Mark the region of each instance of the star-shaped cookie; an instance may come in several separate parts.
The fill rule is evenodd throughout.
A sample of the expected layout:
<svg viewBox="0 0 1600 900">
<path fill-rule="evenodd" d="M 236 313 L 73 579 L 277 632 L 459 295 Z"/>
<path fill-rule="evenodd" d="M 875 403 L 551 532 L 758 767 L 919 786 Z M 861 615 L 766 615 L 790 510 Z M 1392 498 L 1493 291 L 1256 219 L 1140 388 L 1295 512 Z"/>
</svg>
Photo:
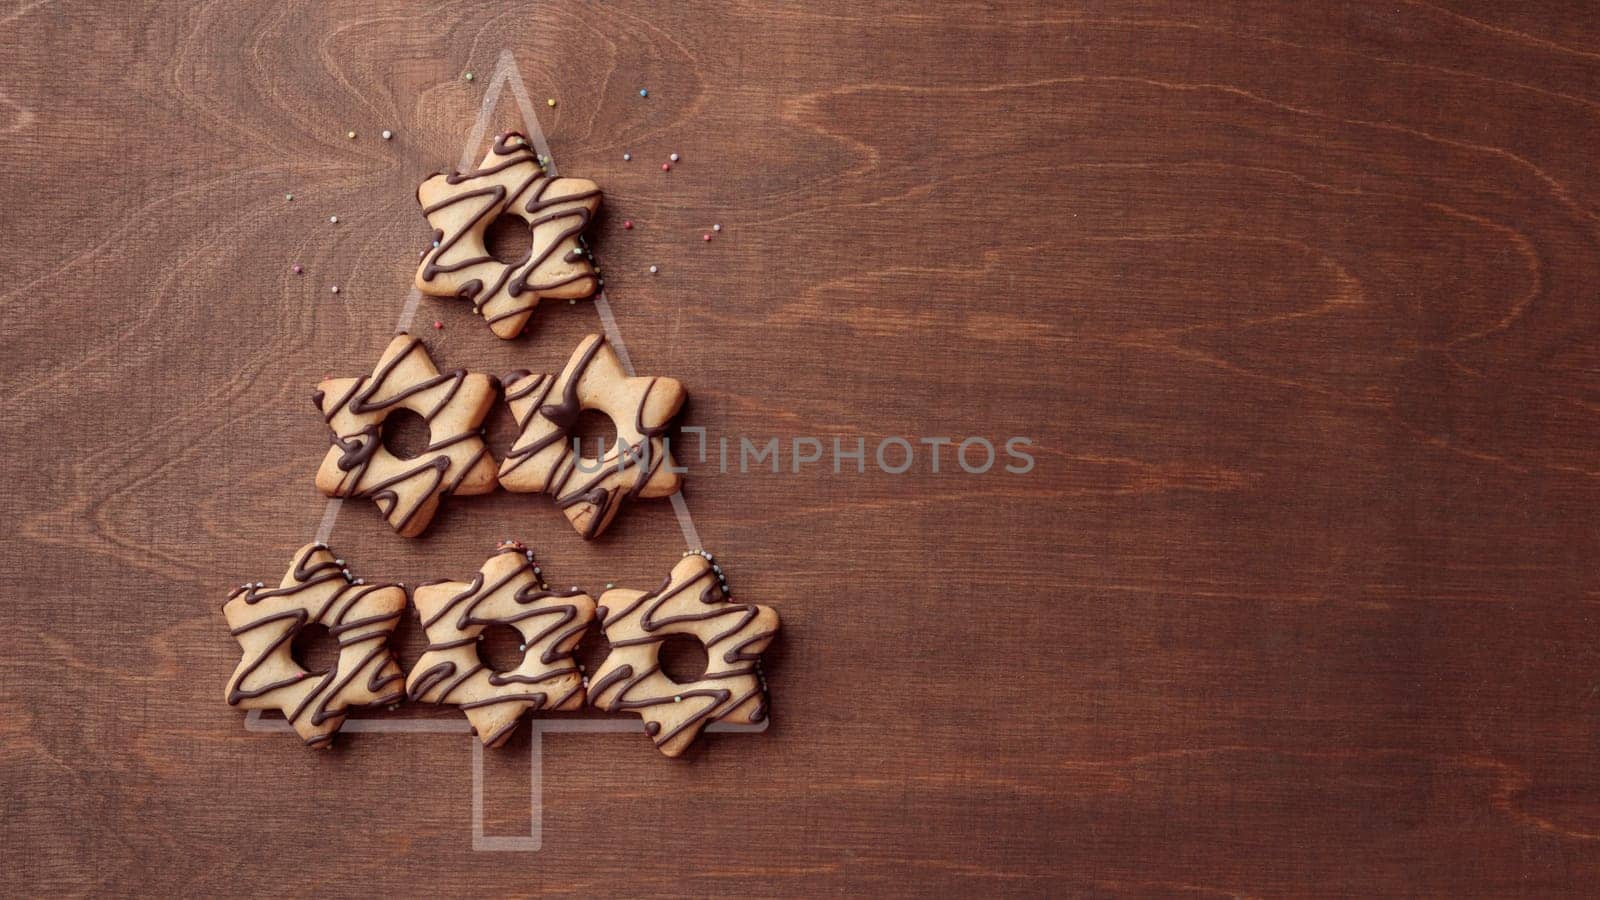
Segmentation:
<svg viewBox="0 0 1600 900">
<path fill-rule="evenodd" d="M 478 170 L 430 176 L 418 189 L 418 200 L 433 231 L 433 247 L 426 252 L 414 282 L 424 295 L 469 298 L 497 336 L 508 340 L 520 334 L 540 299 L 581 299 L 595 294 L 600 278 L 579 240 L 598 208 L 602 193 L 591 180 L 547 176 L 524 136 L 514 133 L 499 136 Z M 487 228 L 501 215 L 516 216 L 529 225 L 530 247 L 528 255 L 513 263 L 498 262 L 486 247 Z"/>
<path fill-rule="evenodd" d="M 500 484 L 510 491 L 550 493 L 576 530 L 587 539 L 600 535 L 616 515 L 624 499 L 666 497 L 680 490 L 681 479 L 662 437 L 687 398 L 684 388 L 675 378 L 627 377 L 617 356 L 602 335 L 589 335 L 581 342 L 559 377 L 522 371 L 504 376 L 506 397 L 521 432 L 498 470 Z M 618 441 L 599 459 L 581 457 L 572 449 L 571 433 L 582 410 L 598 410 L 612 418 Z"/>
<path fill-rule="evenodd" d="M 391 341 L 371 376 L 325 380 L 312 396 L 333 431 L 332 444 L 317 474 L 316 485 L 325 494 L 336 497 L 370 496 L 396 531 L 412 538 L 425 530 L 446 495 L 490 493 L 495 487 L 495 464 L 482 439 L 480 427 L 496 396 L 493 377 L 460 369 L 440 375 L 420 339 L 401 332 Z M 429 444 L 415 458 L 405 459 L 391 452 L 383 443 L 384 418 L 402 408 L 420 415 L 429 428 Z"/>
<path fill-rule="evenodd" d="M 525 711 L 580 709 L 584 700 L 582 675 L 571 654 L 594 618 L 594 599 L 574 588 L 569 591 L 550 591 L 532 554 L 521 544 L 507 543 L 487 561 L 471 583 L 435 582 L 417 587 L 414 598 L 429 643 L 408 677 L 407 692 L 409 699 L 460 706 L 485 746 L 497 746 L 508 738 Z M 479 639 L 487 625 L 510 625 L 521 634 L 525 653 L 519 665 L 505 672 L 488 669 L 479 652 Z"/>
<path fill-rule="evenodd" d="M 723 596 L 710 560 L 698 554 L 684 557 L 658 589 L 652 592 L 624 589 L 606 590 L 596 613 L 612 650 L 591 677 L 588 688 L 590 704 L 607 712 L 632 711 L 643 717 L 646 731 L 663 754 L 674 758 L 685 751 L 705 725 L 715 721 L 750 724 L 764 720 L 767 708 L 765 690 L 755 666 L 760 655 L 772 641 L 780 625 L 777 613 L 769 607 L 731 602 Z M 671 634 L 689 635 L 699 640 L 708 654 L 705 674 L 693 682 L 678 684 L 661 671 L 659 657 L 662 641 Z"/>
<path fill-rule="evenodd" d="M 387 643 L 407 604 L 404 589 L 392 584 L 367 584 L 352 578 L 339 559 L 324 545 L 316 542 L 300 549 L 278 587 L 269 589 L 260 581 L 233 590 L 222 610 L 244 653 L 227 686 L 226 702 L 244 708 L 279 709 L 309 747 L 328 747 L 351 707 L 390 703 L 402 699 L 402 674 Z M 336 662 L 325 674 L 309 673 L 293 659 L 291 644 L 304 627 L 321 624 L 340 646 Z"/>
</svg>

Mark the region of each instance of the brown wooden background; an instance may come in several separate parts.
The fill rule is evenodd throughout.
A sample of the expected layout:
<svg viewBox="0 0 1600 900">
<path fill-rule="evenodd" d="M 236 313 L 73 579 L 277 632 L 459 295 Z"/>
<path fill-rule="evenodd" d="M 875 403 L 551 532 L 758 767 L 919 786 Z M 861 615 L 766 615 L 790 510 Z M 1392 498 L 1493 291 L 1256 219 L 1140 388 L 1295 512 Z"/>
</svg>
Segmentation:
<svg viewBox="0 0 1600 900">
<path fill-rule="evenodd" d="M 0 608 L 0 880 L 10 892 L 753 894 L 1558 894 L 1600 877 L 1600 528 L 1600 20 L 1586 2 L 914 4 L 98 4 L 12 1 L 0 15 L 3 292 Z M 468 737 L 351 735 L 324 756 L 283 735 L 248 734 L 220 694 L 238 654 L 217 608 L 232 583 L 277 578 L 324 509 L 310 482 L 326 438 L 306 395 L 322 375 L 368 372 L 403 302 L 426 229 L 412 198 L 424 173 L 455 164 L 490 71 L 502 48 L 513 49 L 563 170 L 602 182 L 607 214 L 594 239 L 639 370 L 683 378 L 693 397 L 684 421 L 726 436 L 1032 436 L 1039 464 L 1030 475 L 880 474 L 721 475 L 697 465 L 686 496 L 738 594 L 779 607 L 787 630 L 768 658 L 776 722 L 767 735 L 711 737 L 686 761 L 665 761 L 638 735 L 546 737 L 542 853 L 471 853 Z M 655 584 L 683 547 L 667 504 L 634 507 L 603 540 L 585 547 L 546 501 L 504 494 L 455 502 L 420 542 L 394 537 L 367 503 L 347 503 L 332 541 L 362 574 L 410 580 L 470 574 L 501 536 L 528 539 L 560 582 Z M 425 300 L 419 318 L 441 363 L 489 370 L 557 365 L 596 320 L 589 306 L 546 305 L 522 340 L 499 343 L 459 304 Z M 527 734 L 488 760 L 490 834 L 526 832 Z"/>
</svg>

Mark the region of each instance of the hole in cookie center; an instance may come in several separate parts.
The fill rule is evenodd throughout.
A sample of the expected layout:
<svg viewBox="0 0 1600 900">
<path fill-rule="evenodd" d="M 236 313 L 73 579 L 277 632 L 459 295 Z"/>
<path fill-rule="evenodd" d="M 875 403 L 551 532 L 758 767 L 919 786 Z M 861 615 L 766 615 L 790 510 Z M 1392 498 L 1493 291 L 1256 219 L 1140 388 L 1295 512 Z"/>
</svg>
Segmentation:
<svg viewBox="0 0 1600 900">
<path fill-rule="evenodd" d="M 411 459 L 420 455 L 430 443 L 429 427 L 421 416 L 407 409 L 399 409 L 391 412 L 382 422 L 382 434 L 384 447 L 391 453 L 402 459 Z"/>
<path fill-rule="evenodd" d="M 490 255 L 499 262 L 509 265 L 519 263 L 527 259 L 531 251 L 531 231 L 529 225 L 520 218 L 510 215 L 501 215 L 488 226 L 485 233 L 485 245 Z"/>
<path fill-rule="evenodd" d="M 708 656 L 700 641 L 687 635 L 673 634 L 666 637 L 660 646 L 659 660 L 663 674 L 676 683 L 681 684 L 690 683 L 698 680 L 705 674 L 708 663 Z"/>
<path fill-rule="evenodd" d="M 503 672 L 515 669 L 522 664 L 525 653 L 520 647 L 523 643 L 523 637 L 517 629 L 509 625 L 496 624 L 485 627 L 479 646 L 480 657 L 488 668 L 496 672 Z"/>
<path fill-rule="evenodd" d="M 618 439 L 616 428 L 610 417 L 604 413 L 597 410 L 582 410 L 567 439 L 570 442 L 577 439 L 580 454 L 586 458 L 598 459 L 614 448 Z"/>
<path fill-rule="evenodd" d="M 296 663 L 309 672 L 315 675 L 323 674 L 332 669 L 339 656 L 339 650 L 337 642 L 326 627 L 320 624 L 311 624 L 302 628 L 295 636 L 291 643 L 291 654 Z"/>
</svg>

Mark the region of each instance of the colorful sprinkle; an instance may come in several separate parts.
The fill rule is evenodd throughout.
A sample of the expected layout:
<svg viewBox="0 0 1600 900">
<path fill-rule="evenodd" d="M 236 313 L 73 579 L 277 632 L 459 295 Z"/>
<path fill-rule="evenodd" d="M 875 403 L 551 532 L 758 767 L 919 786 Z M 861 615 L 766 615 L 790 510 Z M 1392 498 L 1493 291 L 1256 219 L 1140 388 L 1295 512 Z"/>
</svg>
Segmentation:
<svg viewBox="0 0 1600 900">
<path fill-rule="evenodd" d="M 634 226 L 631 220 L 625 220 L 622 227 L 626 230 L 632 230 Z"/>
<path fill-rule="evenodd" d="M 436 329 L 441 329 L 444 327 L 442 321 L 435 320 L 433 327 Z"/>
<path fill-rule="evenodd" d="M 557 103 L 556 99 L 552 98 L 547 98 L 547 106 L 552 108 L 556 107 Z"/>
<path fill-rule="evenodd" d="M 702 236 L 704 241 L 708 242 L 712 240 L 711 234 L 707 233 Z"/>
<path fill-rule="evenodd" d="M 303 270 L 301 265 L 296 264 L 292 266 L 292 272 L 295 274 L 301 274 Z"/>
<path fill-rule="evenodd" d="M 648 90 L 641 88 L 639 92 L 639 96 L 643 98 L 644 97 L 648 97 Z"/>
<path fill-rule="evenodd" d="M 670 163 L 663 163 L 661 167 L 663 172 L 670 171 L 671 166 Z"/>
</svg>

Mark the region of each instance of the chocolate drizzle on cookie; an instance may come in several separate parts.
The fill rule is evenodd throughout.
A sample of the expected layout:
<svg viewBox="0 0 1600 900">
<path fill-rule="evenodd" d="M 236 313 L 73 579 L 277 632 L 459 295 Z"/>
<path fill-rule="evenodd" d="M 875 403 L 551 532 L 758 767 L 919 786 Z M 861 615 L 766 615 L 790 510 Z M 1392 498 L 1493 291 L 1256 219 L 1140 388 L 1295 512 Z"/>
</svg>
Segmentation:
<svg viewBox="0 0 1600 900">
<path fill-rule="evenodd" d="M 686 393 L 675 379 L 628 377 L 622 372 L 619 360 L 601 335 L 590 335 L 582 342 L 560 377 L 516 371 L 505 376 L 506 396 L 521 432 L 500 466 L 500 481 L 508 489 L 549 493 L 586 539 L 602 533 L 624 503 L 643 496 L 658 497 L 674 493 L 680 485 L 663 438 Z M 592 407 L 608 414 L 617 426 L 619 441 L 599 460 L 581 458 L 571 445 L 571 434 L 581 412 Z M 606 403 L 583 403 L 582 393 L 600 394 L 606 387 Z"/>
<path fill-rule="evenodd" d="M 330 439 L 333 449 L 318 476 L 318 486 L 333 497 L 370 496 L 397 531 L 410 536 L 421 531 L 431 514 L 440 500 L 461 489 L 467 478 L 475 479 L 468 492 L 480 493 L 493 487 L 491 461 L 478 429 L 493 397 L 492 379 L 460 370 L 438 373 L 419 338 L 402 333 L 396 336 L 373 375 L 327 382 L 312 395 L 334 432 Z M 412 460 L 401 460 L 382 446 L 382 422 L 390 412 L 404 408 L 417 413 L 429 427 L 430 441 Z M 459 422 L 452 426 L 439 421 L 442 413 L 459 403 Z M 473 384 L 470 397 L 462 393 L 470 379 Z M 326 388 L 339 387 L 336 397 Z"/>
<path fill-rule="evenodd" d="M 598 289 L 599 277 L 576 241 L 589 226 L 602 195 L 592 181 L 546 176 L 530 146 L 519 133 L 498 136 L 482 167 L 472 171 L 431 176 L 417 191 L 423 214 L 433 227 L 433 246 L 426 254 L 416 276 L 417 288 L 432 296 L 454 296 L 470 300 L 477 311 L 503 339 L 516 336 L 541 298 L 578 299 L 590 296 Z M 485 242 L 485 229 L 502 214 L 515 215 L 528 224 L 531 244 L 528 255 L 513 263 L 502 263 L 489 254 Z"/>
<path fill-rule="evenodd" d="M 612 650 L 595 675 L 589 689 L 590 703 L 608 712 L 633 711 L 643 716 L 653 741 L 667 755 L 678 756 L 706 724 L 723 719 L 753 724 L 765 719 L 766 695 L 756 670 L 756 661 L 778 631 L 778 616 L 768 607 L 724 601 L 709 562 L 698 555 L 683 559 L 655 592 L 607 591 L 599 616 Z M 661 644 L 670 633 L 694 635 L 706 647 L 709 664 L 705 673 L 693 683 L 679 685 L 664 674 L 658 662 Z"/>
<path fill-rule="evenodd" d="M 283 587 L 268 589 L 261 583 L 247 584 L 232 592 L 223 607 L 231 632 L 246 652 L 229 683 L 226 698 L 229 705 L 280 709 L 309 747 L 329 745 L 351 707 L 397 703 L 405 694 L 393 685 L 405 679 L 386 644 L 405 607 L 404 590 L 389 584 L 365 584 L 351 577 L 331 551 L 321 544 L 310 544 L 297 553 Z M 334 664 L 318 678 L 294 663 L 289 648 L 297 633 L 309 624 L 324 624 L 340 649 Z"/>
<path fill-rule="evenodd" d="M 593 600 L 579 590 L 550 590 L 538 577 L 530 552 L 508 545 L 493 555 L 470 584 L 436 583 L 418 588 L 417 605 L 429 643 L 408 678 L 407 695 L 411 700 L 456 705 L 465 711 L 486 745 L 492 746 L 507 738 L 525 710 L 572 709 L 583 704 L 583 676 L 570 655 L 594 616 Z M 489 670 L 476 647 L 484 627 L 503 624 L 517 629 L 524 639 L 525 654 L 521 665 L 504 673 Z"/>
</svg>

